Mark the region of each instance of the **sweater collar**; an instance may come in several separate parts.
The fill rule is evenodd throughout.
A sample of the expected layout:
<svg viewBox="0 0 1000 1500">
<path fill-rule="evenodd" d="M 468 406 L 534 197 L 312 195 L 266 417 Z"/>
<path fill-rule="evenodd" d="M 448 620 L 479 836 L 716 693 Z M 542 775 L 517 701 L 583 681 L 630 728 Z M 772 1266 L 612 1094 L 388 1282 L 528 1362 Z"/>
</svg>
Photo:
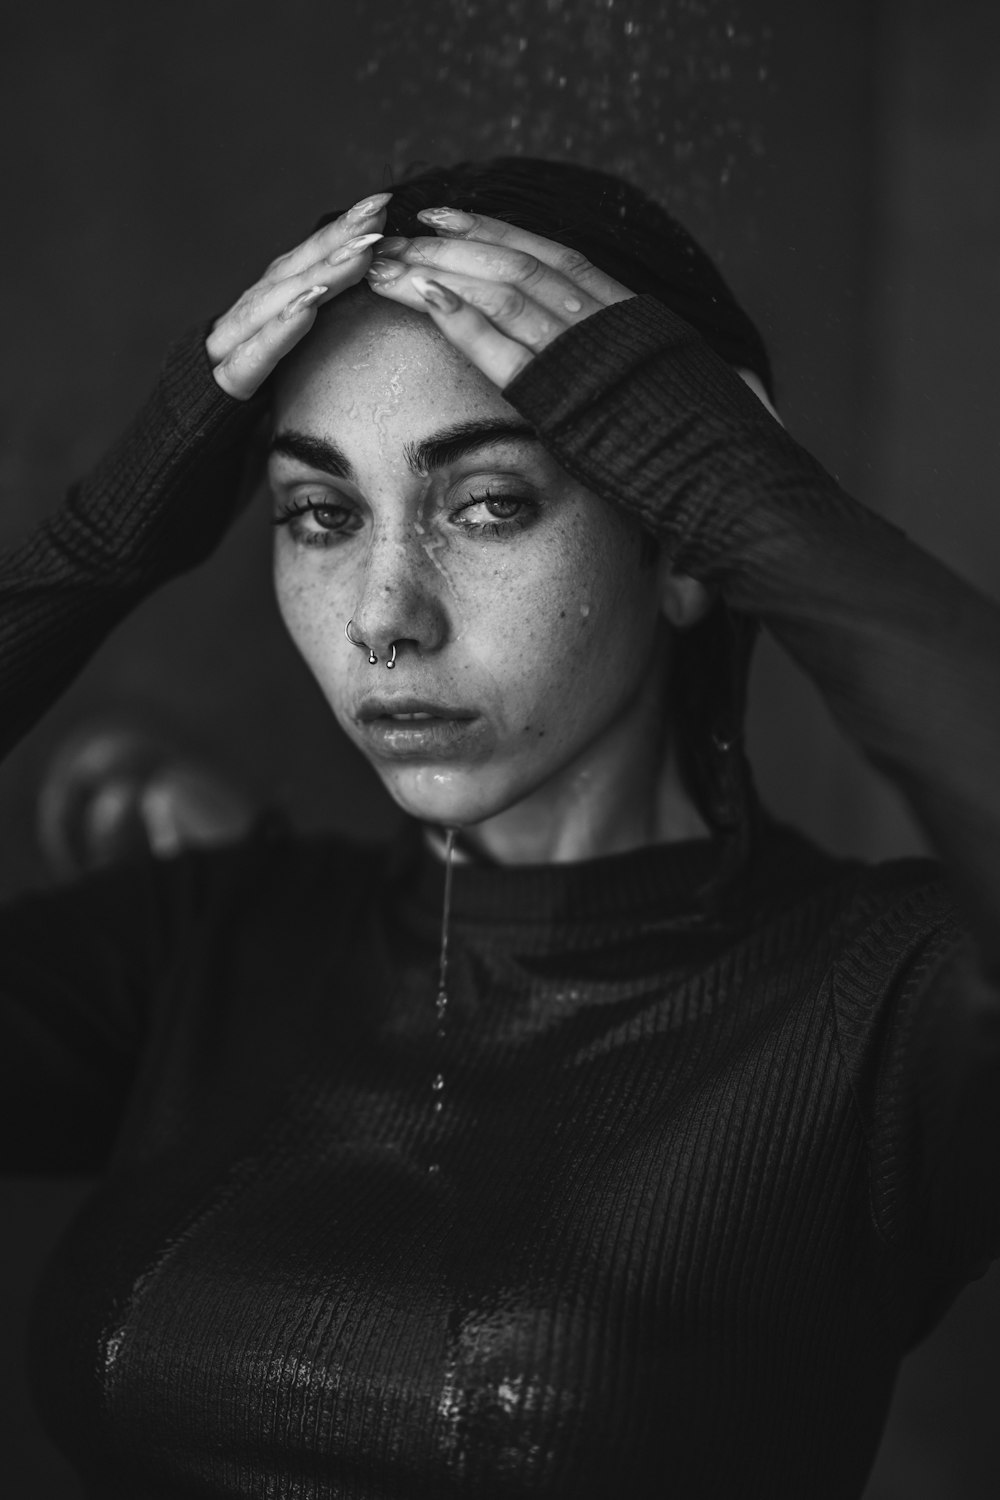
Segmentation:
<svg viewBox="0 0 1000 1500">
<path fill-rule="evenodd" d="M 572 863 L 516 866 L 457 861 L 453 869 L 452 920 L 482 924 L 550 925 L 569 923 L 619 923 L 624 919 L 693 918 L 700 915 L 703 891 L 716 874 L 721 856 L 720 841 L 706 838 L 644 847 L 633 851 Z M 430 849 L 419 824 L 408 821 L 393 847 L 393 865 L 407 902 L 430 916 L 441 913 L 445 875 L 443 860 Z"/>
</svg>

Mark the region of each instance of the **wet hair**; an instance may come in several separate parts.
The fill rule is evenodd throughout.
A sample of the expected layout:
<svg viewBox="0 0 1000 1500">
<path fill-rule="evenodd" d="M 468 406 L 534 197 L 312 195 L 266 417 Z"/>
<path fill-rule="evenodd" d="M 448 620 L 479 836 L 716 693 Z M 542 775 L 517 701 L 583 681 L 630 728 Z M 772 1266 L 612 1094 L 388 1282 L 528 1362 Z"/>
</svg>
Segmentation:
<svg viewBox="0 0 1000 1500">
<path fill-rule="evenodd" d="M 415 216 L 424 207 L 449 206 L 498 219 L 572 248 L 633 292 L 655 296 L 696 329 L 724 360 L 755 373 L 773 401 L 774 377 L 764 341 L 711 259 L 684 227 L 658 202 L 616 175 L 574 163 L 526 157 L 504 157 L 453 165 L 411 168 L 392 188 L 385 229 L 386 236 L 418 237 L 430 232 Z M 743 742 L 746 689 L 757 624 L 719 604 L 700 623 L 677 637 L 669 684 L 682 775 L 705 821 L 723 845 L 717 874 L 703 893 L 702 913 L 710 917 L 722 906 L 733 875 L 747 863 L 760 814 Z M 342 209 L 319 220 L 326 224 Z"/>
</svg>

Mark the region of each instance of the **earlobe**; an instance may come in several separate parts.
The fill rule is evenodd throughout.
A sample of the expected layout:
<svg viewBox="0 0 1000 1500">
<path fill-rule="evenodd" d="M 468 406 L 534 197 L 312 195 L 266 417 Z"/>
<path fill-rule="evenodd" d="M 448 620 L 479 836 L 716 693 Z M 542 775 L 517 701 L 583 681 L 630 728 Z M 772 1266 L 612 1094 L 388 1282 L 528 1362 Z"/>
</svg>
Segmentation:
<svg viewBox="0 0 1000 1500">
<path fill-rule="evenodd" d="M 686 574 L 673 571 L 669 557 L 662 555 L 660 565 L 660 611 L 675 630 L 687 630 L 696 624 L 708 614 L 715 603 L 716 591 Z"/>
</svg>

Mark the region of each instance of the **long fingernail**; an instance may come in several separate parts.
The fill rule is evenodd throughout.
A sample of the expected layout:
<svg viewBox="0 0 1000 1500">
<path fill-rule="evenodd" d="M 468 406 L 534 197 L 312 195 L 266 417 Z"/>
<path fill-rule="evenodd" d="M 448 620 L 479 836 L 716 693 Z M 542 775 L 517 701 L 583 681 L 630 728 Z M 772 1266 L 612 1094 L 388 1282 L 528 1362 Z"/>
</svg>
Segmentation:
<svg viewBox="0 0 1000 1500">
<path fill-rule="evenodd" d="M 398 254 L 400 251 L 409 246 L 410 242 L 407 238 L 399 236 L 391 236 L 384 239 L 381 250 L 390 254 Z"/>
<path fill-rule="evenodd" d="M 456 312 L 462 305 L 462 301 L 455 293 L 438 282 L 418 276 L 413 276 L 411 283 L 417 292 L 435 309 L 442 312 Z"/>
<path fill-rule="evenodd" d="M 373 215 L 385 206 L 391 200 L 392 192 L 382 192 L 360 201 L 347 210 L 345 218 L 354 221 L 362 220 Z"/>
<path fill-rule="evenodd" d="M 324 285 L 317 285 L 310 288 L 293 299 L 283 308 L 279 315 L 280 320 L 289 320 L 299 312 L 313 304 L 330 289 Z"/>
<path fill-rule="evenodd" d="M 366 277 L 369 281 L 381 284 L 395 280 L 404 274 L 406 267 L 398 262 L 380 256 L 373 259 L 366 273 Z"/>
<path fill-rule="evenodd" d="M 327 263 L 332 266 L 341 264 L 354 258 L 367 248 L 383 238 L 380 233 L 370 233 L 365 235 L 353 238 L 337 251 L 327 257 Z"/>
<path fill-rule="evenodd" d="M 474 227 L 476 220 L 474 216 L 466 212 L 446 207 L 435 207 L 419 211 L 417 217 L 423 222 L 431 225 L 436 228 L 441 228 L 455 232 L 465 232 Z"/>
</svg>

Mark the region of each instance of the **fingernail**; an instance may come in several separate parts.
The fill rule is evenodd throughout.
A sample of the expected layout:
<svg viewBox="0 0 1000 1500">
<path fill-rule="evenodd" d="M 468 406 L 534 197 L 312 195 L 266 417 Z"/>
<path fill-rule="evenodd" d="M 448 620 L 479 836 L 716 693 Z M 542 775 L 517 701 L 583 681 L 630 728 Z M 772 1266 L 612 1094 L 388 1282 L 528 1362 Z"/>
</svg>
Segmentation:
<svg viewBox="0 0 1000 1500">
<path fill-rule="evenodd" d="M 341 264 L 354 258 L 367 248 L 383 238 L 380 233 L 370 233 L 365 235 L 353 238 L 337 251 L 327 257 L 327 263 L 332 266 Z"/>
<path fill-rule="evenodd" d="M 384 239 L 381 250 L 390 254 L 397 254 L 402 250 L 408 246 L 410 242 L 407 238 L 399 236 L 391 236 Z"/>
<path fill-rule="evenodd" d="M 366 273 L 367 279 L 372 282 L 385 283 L 395 280 L 404 274 L 406 267 L 398 262 L 380 256 L 373 259 Z"/>
<path fill-rule="evenodd" d="M 456 232 L 465 232 L 474 227 L 476 221 L 474 216 L 466 212 L 446 207 L 436 207 L 419 211 L 417 217 L 424 223 Z"/>
<path fill-rule="evenodd" d="M 280 320 L 289 320 L 299 312 L 313 304 L 329 290 L 328 286 L 318 285 L 310 288 L 293 299 L 284 307 L 279 315 Z"/>
<path fill-rule="evenodd" d="M 371 216 L 387 205 L 392 196 L 392 192 L 382 192 L 360 201 L 346 211 L 345 218 L 353 220 L 361 220 Z"/>
<path fill-rule="evenodd" d="M 452 291 L 436 281 L 417 276 L 413 276 L 411 283 L 419 294 L 435 309 L 442 312 L 455 312 L 463 305 L 461 299 Z"/>
</svg>

